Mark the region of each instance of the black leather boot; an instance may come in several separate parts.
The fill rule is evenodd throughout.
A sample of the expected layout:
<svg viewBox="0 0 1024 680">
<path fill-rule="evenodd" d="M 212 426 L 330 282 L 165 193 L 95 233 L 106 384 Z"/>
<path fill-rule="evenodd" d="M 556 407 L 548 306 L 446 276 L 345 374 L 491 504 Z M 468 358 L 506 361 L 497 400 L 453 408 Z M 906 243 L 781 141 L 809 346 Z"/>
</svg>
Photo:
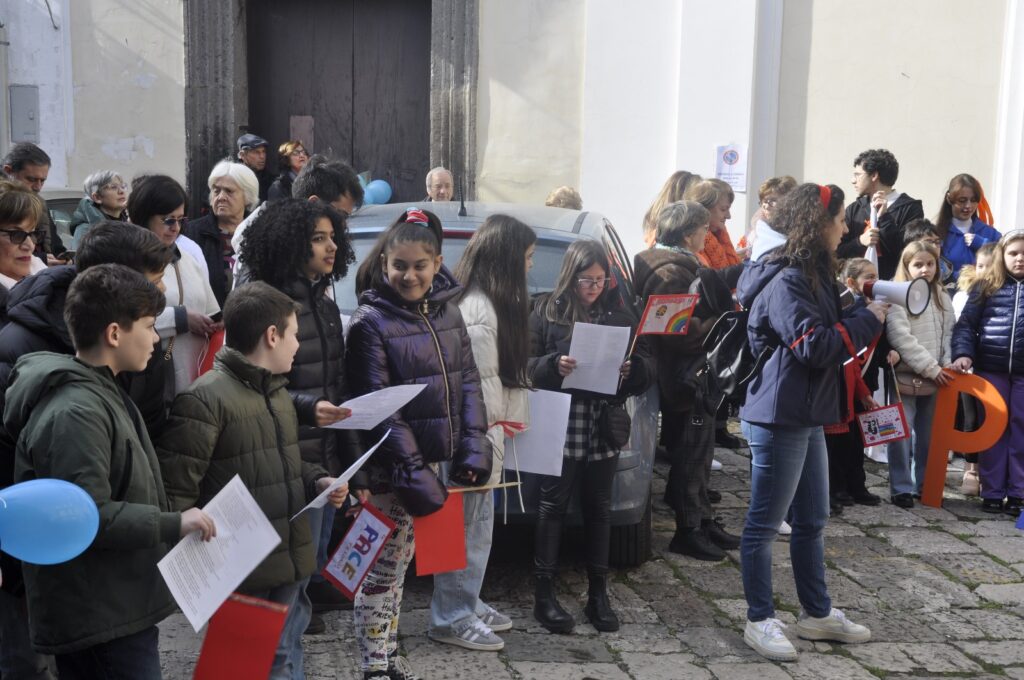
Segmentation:
<svg viewBox="0 0 1024 680">
<path fill-rule="evenodd" d="M 553 633 L 569 633 L 573 630 L 575 623 L 573 618 L 559 603 L 554 593 L 554 583 L 551 576 L 537 574 L 535 578 L 535 592 L 534 617 L 543 627 Z"/>
<path fill-rule="evenodd" d="M 740 537 L 728 533 L 715 519 L 704 519 L 702 522 L 702 527 L 708 539 L 715 545 L 724 550 L 734 550 L 740 547 Z"/>
<path fill-rule="evenodd" d="M 685 528 L 677 530 L 670 543 L 669 547 L 670 551 L 704 561 L 720 561 L 728 557 L 724 551 L 709 540 L 701 528 Z"/>
<path fill-rule="evenodd" d="M 592 575 L 589 579 L 588 600 L 584 610 L 585 615 L 596 630 L 603 632 L 613 632 L 619 630 L 620 623 L 609 602 L 607 591 L 607 576 Z"/>
</svg>

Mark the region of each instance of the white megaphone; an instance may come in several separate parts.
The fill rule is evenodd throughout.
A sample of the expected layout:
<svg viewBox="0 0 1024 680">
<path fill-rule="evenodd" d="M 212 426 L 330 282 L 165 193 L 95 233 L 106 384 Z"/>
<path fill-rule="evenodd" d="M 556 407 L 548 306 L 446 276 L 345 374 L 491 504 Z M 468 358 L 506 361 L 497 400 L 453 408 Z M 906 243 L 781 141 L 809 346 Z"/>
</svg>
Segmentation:
<svg viewBox="0 0 1024 680">
<path fill-rule="evenodd" d="M 881 280 L 870 282 L 864 284 L 864 295 L 869 299 L 891 303 L 904 307 L 911 315 L 918 315 L 924 312 L 930 302 L 931 290 L 927 281 L 921 277 L 908 282 L 896 282 Z"/>
</svg>

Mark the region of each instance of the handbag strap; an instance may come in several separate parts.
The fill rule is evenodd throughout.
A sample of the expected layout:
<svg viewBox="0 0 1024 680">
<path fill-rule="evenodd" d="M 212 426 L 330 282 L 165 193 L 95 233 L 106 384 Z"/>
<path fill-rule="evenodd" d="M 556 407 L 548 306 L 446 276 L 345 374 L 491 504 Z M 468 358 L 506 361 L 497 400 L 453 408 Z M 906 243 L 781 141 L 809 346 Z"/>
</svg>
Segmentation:
<svg viewBox="0 0 1024 680">
<path fill-rule="evenodd" d="M 898 402 L 902 403 L 902 395 L 898 388 L 898 382 L 894 366 L 892 364 L 888 364 L 892 382 L 891 381 L 892 391 L 896 394 Z M 886 398 L 887 406 L 891 402 L 890 385 L 889 381 L 886 380 Z"/>
</svg>

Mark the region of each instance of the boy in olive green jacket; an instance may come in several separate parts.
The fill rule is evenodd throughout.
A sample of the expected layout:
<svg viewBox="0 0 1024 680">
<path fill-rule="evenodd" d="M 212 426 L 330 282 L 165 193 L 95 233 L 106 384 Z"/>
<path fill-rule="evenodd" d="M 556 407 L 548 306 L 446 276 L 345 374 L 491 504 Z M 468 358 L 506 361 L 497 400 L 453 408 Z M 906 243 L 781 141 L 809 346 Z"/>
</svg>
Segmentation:
<svg viewBox="0 0 1024 680">
<path fill-rule="evenodd" d="M 280 535 L 281 542 L 241 585 L 240 592 L 288 605 L 289 609 L 270 678 L 291 678 L 302 669 L 301 636 L 312 612 L 304 588 L 316 565 L 309 521 L 305 516 L 289 520 L 335 480 L 321 467 L 301 460 L 298 444 L 298 423 L 323 426 L 346 416 L 348 412 L 320 399 L 314 408 L 297 411 L 285 379 L 299 345 L 297 335 L 296 304 L 287 296 L 264 283 L 256 281 L 234 289 L 227 299 L 223 311 L 227 345 L 216 354 L 213 368 L 175 398 L 168 424 L 157 445 L 168 500 L 173 508 L 206 503 L 237 474 Z M 343 485 L 328 497 L 334 507 L 341 507 L 347 495 L 347 485 Z"/>
<path fill-rule="evenodd" d="M 64 305 L 64 318 L 76 351 L 76 356 L 43 352 L 25 355 L 17 361 L 6 396 L 3 424 L 15 442 L 15 482 L 51 477 L 75 483 L 92 496 L 99 509 L 99 529 L 93 544 L 79 556 L 60 565 L 24 565 L 32 644 L 37 651 L 54 654 L 60 678 L 159 679 L 158 623 L 175 609 L 174 603 L 157 569 L 157 563 L 180 537 L 198 530 L 207 541 L 216 533 L 212 519 L 194 506 L 174 512 L 168 507 L 157 459 L 139 411 L 115 381 L 118 373 L 140 371 L 146 366 L 158 338 L 154 330 L 155 316 L 165 308 L 162 292 L 139 273 L 121 265 L 92 266 L 72 281 Z"/>
</svg>

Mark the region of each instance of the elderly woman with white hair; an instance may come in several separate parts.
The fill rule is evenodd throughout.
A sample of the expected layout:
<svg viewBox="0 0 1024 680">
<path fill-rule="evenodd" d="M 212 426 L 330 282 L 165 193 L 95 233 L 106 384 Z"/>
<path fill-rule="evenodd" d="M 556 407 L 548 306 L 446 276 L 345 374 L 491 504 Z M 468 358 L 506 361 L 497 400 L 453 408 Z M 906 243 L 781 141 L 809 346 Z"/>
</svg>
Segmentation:
<svg viewBox="0 0 1024 680">
<path fill-rule="evenodd" d="M 103 170 L 91 174 L 85 179 L 83 188 L 85 196 L 79 203 L 73 214 L 69 229 L 77 245 L 91 225 L 104 220 L 128 221 L 126 209 L 128 197 L 128 186 L 120 174 L 110 170 Z"/>
<path fill-rule="evenodd" d="M 223 307 L 226 296 L 232 287 L 232 270 L 237 256 L 230 240 L 238 226 L 259 202 L 259 182 L 253 171 L 243 164 L 227 160 L 217 163 L 208 177 L 210 213 L 185 225 L 182 233 L 197 243 L 201 249 L 208 268 L 210 284 L 219 305 Z"/>
</svg>

